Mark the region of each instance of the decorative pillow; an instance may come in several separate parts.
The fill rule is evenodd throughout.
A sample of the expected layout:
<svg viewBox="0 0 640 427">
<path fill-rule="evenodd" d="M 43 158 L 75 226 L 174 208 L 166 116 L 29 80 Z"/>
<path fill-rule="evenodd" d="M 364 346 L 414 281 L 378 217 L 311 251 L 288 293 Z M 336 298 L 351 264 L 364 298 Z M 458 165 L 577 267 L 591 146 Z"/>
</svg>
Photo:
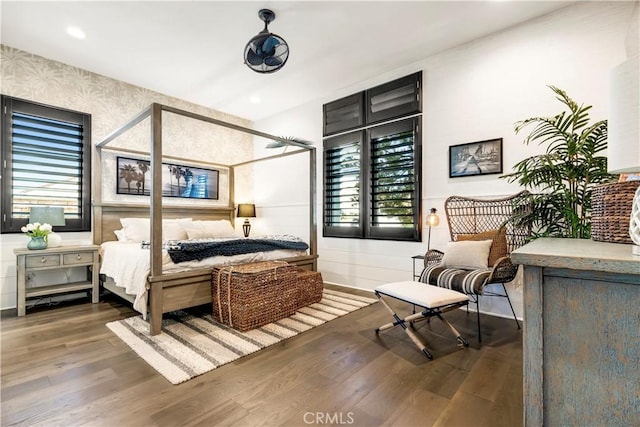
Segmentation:
<svg viewBox="0 0 640 427">
<path fill-rule="evenodd" d="M 189 239 L 212 238 L 237 237 L 234 229 L 230 221 L 226 220 L 215 220 L 211 221 L 193 221 L 189 226 L 185 228 Z"/>
<path fill-rule="evenodd" d="M 504 226 L 497 230 L 492 230 L 475 234 L 461 234 L 457 236 L 457 241 L 475 241 L 491 239 L 493 242 L 490 251 L 488 261 L 489 267 L 493 267 L 499 259 L 508 255 L 506 235 L 506 230 Z"/>
<path fill-rule="evenodd" d="M 125 231 L 124 233 L 124 229 L 119 229 L 121 230 L 114 230 L 114 234 L 116 235 L 118 241 L 122 242 L 126 242 L 127 241 Z"/>
<path fill-rule="evenodd" d="M 491 246 L 493 240 L 483 240 L 481 241 L 456 241 L 448 243 L 443 257 L 442 264 L 446 267 L 472 270 L 477 269 L 484 269 L 488 268 L 488 259 Z"/>
</svg>

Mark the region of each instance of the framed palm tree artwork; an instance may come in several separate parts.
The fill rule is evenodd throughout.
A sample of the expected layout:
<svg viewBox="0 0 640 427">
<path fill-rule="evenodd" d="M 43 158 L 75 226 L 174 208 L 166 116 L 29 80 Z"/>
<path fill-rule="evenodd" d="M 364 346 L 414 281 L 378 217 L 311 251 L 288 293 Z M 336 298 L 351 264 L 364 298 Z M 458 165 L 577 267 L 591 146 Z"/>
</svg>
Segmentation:
<svg viewBox="0 0 640 427">
<path fill-rule="evenodd" d="M 203 199 L 218 199 L 219 187 L 219 171 L 215 169 L 208 169 L 176 164 L 162 163 L 162 197 L 194 198 Z M 116 158 L 117 164 L 117 177 L 116 194 L 122 194 L 150 196 L 151 187 L 150 160 L 128 158 L 119 156 Z"/>
</svg>

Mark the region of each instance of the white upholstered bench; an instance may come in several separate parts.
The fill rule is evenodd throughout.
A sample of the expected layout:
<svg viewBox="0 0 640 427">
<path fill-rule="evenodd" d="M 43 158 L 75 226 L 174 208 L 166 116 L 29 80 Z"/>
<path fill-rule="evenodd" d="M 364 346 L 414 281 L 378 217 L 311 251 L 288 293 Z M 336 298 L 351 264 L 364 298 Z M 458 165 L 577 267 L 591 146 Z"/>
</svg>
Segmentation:
<svg viewBox="0 0 640 427">
<path fill-rule="evenodd" d="M 416 334 L 407 324 L 411 325 L 413 321 L 437 317 L 451 329 L 460 345 L 468 346 L 468 343 L 448 321 L 442 317 L 442 313 L 467 305 L 470 299 L 466 294 L 449 289 L 414 281 L 404 281 L 389 283 L 378 286 L 375 290 L 376 295 L 384 307 L 392 314 L 394 321 L 381 326 L 375 330 L 376 333 L 400 325 L 406 332 L 415 344 L 430 360 L 434 358 Z M 392 298 L 423 308 L 420 312 L 412 314 L 403 318 L 397 315 L 387 302 L 384 297 Z"/>
</svg>

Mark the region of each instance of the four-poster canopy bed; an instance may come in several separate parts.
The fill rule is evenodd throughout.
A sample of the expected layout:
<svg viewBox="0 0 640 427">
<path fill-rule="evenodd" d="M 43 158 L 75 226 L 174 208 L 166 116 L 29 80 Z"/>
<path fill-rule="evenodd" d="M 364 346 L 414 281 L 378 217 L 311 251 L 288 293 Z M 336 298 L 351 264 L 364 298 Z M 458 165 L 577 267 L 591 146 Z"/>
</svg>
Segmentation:
<svg viewBox="0 0 640 427">
<path fill-rule="evenodd" d="M 228 220 L 232 224 L 235 217 L 234 200 L 234 172 L 236 168 L 262 161 L 303 153 L 309 153 L 309 219 L 308 254 L 279 258 L 308 270 L 316 270 L 317 264 L 316 236 L 317 230 L 315 200 L 316 196 L 316 154 L 315 147 L 220 120 L 167 106 L 154 103 L 95 146 L 95 176 L 99 177 L 94 188 L 93 221 L 93 238 L 95 245 L 117 240 L 114 232 L 121 227 L 120 218 L 149 218 L 150 264 L 146 286 L 148 298 L 147 312 L 152 336 L 160 333 L 163 314 L 175 310 L 211 303 L 211 268 L 198 268 L 193 270 L 167 273 L 163 271 L 163 219 L 190 217 L 194 220 Z M 164 205 L 162 195 L 162 160 L 175 160 L 203 164 L 203 162 L 167 156 L 163 157 L 163 112 L 169 113 L 280 142 L 285 145 L 301 148 L 294 151 L 224 166 L 229 169 L 228 206 L 180 205 Z M 151 187 L 149 204 L 136 204 L 102 201 L 102 163 L 104 150 L 145 155 L 150 157 Z M 147 118 L 150 119 L 151 136 L 149 153 L 119 147 L 113 148 L 107 145 Z M 106 278 L 102 285 L 108 290 L 132 301 L 131 295 L 125 294 L 122 287 L 115 286 L 112 279 Z"/>
</svg>

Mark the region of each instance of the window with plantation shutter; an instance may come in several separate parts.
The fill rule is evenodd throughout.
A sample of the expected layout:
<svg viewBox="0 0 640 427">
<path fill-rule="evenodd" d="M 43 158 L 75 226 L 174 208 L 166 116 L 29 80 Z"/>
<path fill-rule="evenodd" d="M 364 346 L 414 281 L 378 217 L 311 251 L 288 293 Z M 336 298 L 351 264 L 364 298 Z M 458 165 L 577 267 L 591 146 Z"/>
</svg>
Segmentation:
<svg viewBox="0 0 640 427">
<path fill-rule="evenodd" d="M 421 112 L 421 104 L 420 100 L 421 92 L 421 73 L 416 73 L 370 89 L 366 91 L 366 116 L 367 124 L 372 124 L 399 117 L 405 117 L 408 115 Z"/>
<path fill-rule="evenodd" d="M 355 124 L 349 120 L 363 118 L 354 114 L 356 101 L 366 99 L 367 105 L 366 120 L 356 129 L 324 138 L 324 195 L 323 236 L 375 239 L 421 241 L 420 211 L 421 201 L 421 134 L 420 130 L 421 108 L 421 71 L 354 95 L 324 105 L 324 129 L 338 133 L 339 123 Z"/>
<path fill-rule="evenodd" d="M 90 115 L 51 107 L 9 97 L 3 97 L 2 102 L 3 107 L 2 162 L 3 169 L 2 232 L 19 232 L 21 227 L 28 223 L 30 209 L 33 205 L 63 207 L 65 216 L 65 226 L 55 226 L 55 231 L 90 231 L 91 170 Z"/>
<path fill-rule="evenodd" d="M 362 218 L 360 214 L 362 199 L 360 195 L 362 187 L 361 160 L 362 132 L 355 132 L 326 140 L 324 146 L 325 171 L 324 188 L 325 201 L 324 214 L 324 235 L 335 235 L 345 237 L 359 237 L 362 233 Z"/>
<path fill-rule="evenodd" d="M 332 102 L 327 104 L 323 105 L 323 135 L 326 136 L 353 129 L 363 126 L 365 123 L 365 114 L 363 106 L 364 101 L 364 97 L 363 93 L 358 93 Z"/>
<path fill-rule="evenodd" d="M 419 216 L 419 190 L 420 162 L 415 155 L 420 151 L 416 145 L 416 138 L 419 126 L 414 118 L 403 121 L 377 127 L 369 130 L 369 140 L 371 157 L 370 164 L 370 192 L 371 196 L 370 207 L 369 235 L 373 238 L 389 238 L 413 240 L 417 239 Z"/>
</svg>

